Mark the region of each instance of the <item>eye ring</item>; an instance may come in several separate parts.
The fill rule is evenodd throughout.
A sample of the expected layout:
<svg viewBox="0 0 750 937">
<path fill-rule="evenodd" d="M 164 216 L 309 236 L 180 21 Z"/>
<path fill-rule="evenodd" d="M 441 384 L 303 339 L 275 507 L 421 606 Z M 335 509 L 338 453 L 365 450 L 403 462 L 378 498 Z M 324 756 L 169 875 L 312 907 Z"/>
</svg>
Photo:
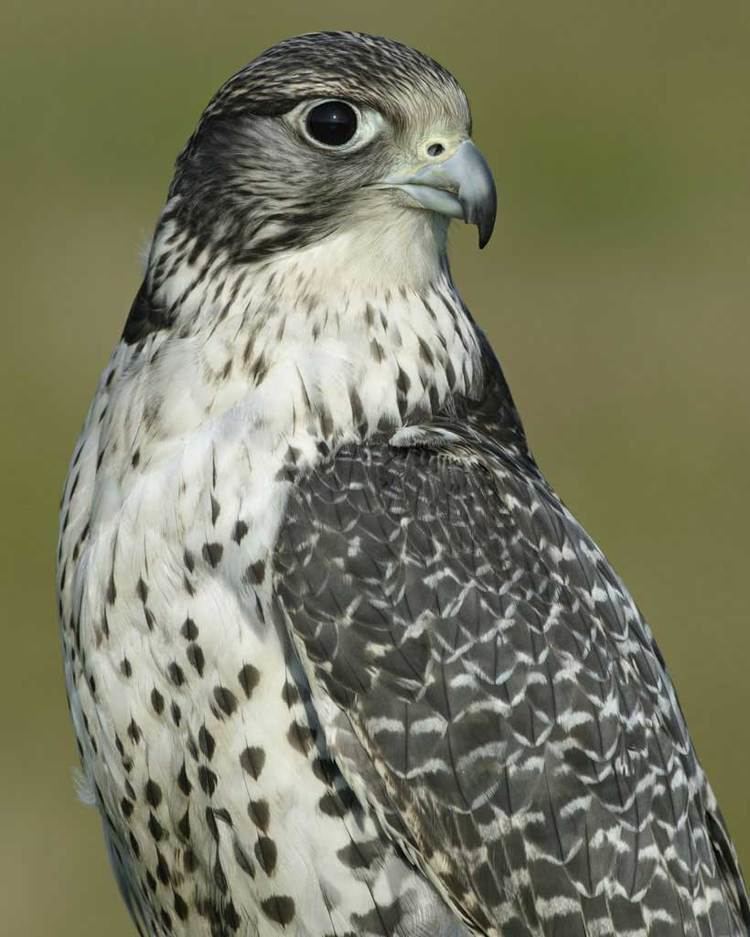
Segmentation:
<svg viewBox="0 0 750 937">
<path fill-rule="evenodd" d="M 360 127 L 361 118 L 357 109 L 349 102 L 339 99 L 329 99 L 316 102 L 307 111 L 304 117 L 303 126 L 306 137 L 316 145 L 331 149 L 339 149 L 348 145 L 354 140 Z"/>
<path fill-rule="evenodd" d="M 346 99 L 329 97 L 303 100 L 290 112 L 284 118 L 297 137 L 310 146 L 333 155 L 347 155 L 360 150 L 372 142 L 386 128 L 386 122 L 381 113 L 370 107 L 354 103 Z M 327 143 L 315 136 L 315 118 L 331 116 L 325 110 L 329 104 L 341 109 L 339 117 L 348 119 L 351 130 L 351 114 L 354 115 L 355 125 L 353 134 L 340 132 L 334 139 L 340 142 Z M 311 122 L 310 117 L 315 111 L 315 117 Z M 341 123 L 341 119 L 332 122 Z M 320 108 L 325 108 L 321 113 Z"/>
</svg>

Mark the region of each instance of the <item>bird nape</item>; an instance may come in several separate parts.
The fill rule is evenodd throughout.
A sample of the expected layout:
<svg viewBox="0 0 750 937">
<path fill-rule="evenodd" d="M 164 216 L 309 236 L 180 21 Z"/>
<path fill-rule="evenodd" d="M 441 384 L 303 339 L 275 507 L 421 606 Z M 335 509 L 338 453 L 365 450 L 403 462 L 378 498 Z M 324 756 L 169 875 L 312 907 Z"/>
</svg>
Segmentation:
<svg viewBox="0 0 750 937">
<path fill-rule="evenodd" d="M 521 422 L 495 356 L 455 289 L 446 257 L 447 226 L 453 217 L 477 225 L 481 247 L 492 234 L 497 202 L 491 171 L 470 137 L 470 107 L 456 79 L 432 59 L 397 42 L 361 34 L 334 32 L 300 36 L 275 45 L 226 82 L 209 104 L 179 158 L 136 299 L 101 379 L 72 460 L 61 513 L 58 580 L 66 682 L 85 778 L 99 811 L 117 882 L 143 937 L 258 935 L 418 937 L 627 935 L 741 937 L 750 925 L 747 895 L 729 837 L 650 629 L 602 553 L 552 491 L 529 452 Z"/>
</svg>

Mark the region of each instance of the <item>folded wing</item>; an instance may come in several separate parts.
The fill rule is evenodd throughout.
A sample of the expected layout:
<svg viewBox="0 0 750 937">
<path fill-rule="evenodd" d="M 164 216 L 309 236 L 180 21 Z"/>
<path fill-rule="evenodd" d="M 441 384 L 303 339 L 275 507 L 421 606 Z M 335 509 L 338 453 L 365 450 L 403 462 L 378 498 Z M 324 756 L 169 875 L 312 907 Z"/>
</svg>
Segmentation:
<svg viewBox="0 0 750 937">
<path fill-rule="evenodd" d="M 736 859 L 715 802 L 696 758 L 668 675 L 646 624 L 601 552 L 551 491 L 531 461 L 471 431 L 411 433 L 411 444 L 395 446 L 385 441 L 345 448 L 294 487 L 276 554 L 276 587 L 279 607 L 309 674 L 330 747 L 354 791 L 367 798 L 385 827 L 464 919 L 480 932 L 513 935 L 591 934 L 736 935 L 747 933 L 750 914 Z"/>
</svg>

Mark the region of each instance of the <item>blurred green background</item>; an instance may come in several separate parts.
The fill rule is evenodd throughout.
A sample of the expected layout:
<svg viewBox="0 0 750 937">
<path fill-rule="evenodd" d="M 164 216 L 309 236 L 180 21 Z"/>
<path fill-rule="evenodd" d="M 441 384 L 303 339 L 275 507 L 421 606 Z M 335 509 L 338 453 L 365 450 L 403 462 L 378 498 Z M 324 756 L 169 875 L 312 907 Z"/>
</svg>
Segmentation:
<svg viewBox="0 0 750 937">
<path fill-rule="evenodd" d="M 133 937 L 106 862 L 97 817 L 75 800 L 71 772 L 76 760 L 64 699 L 55 614 L 53 568 L 57 504 L 66 464 L 99 372 L 116 340 L 139 280 L 140 252 L 159 210 L 176 154 L 218 83 L 261 50 L 286 35 L 321 28 L 354 28 L 390 35 L 427 51 L 455 72 L 472 98 L 476 138 L 496 172 L 502 207 L 494 241 L 481 255 L 468 229 L 453 234 L 454 272 L 467 301 L 500 353 L 538 459 L 563 497 L 608 553 L 651 621 L 673 674 L 701 757 L 715 785 L 746 868 L 750 870 L 748 528 L 750 289 L 750 3 L 744 2 L 390 2 L 127 2 L 3 2 L 0 12 L 1 307 L 4 327 L 0 353 L 4 530 L 0 545 L 4 629 L 0 707 L 3 769 L 0 773 L 0 931 L 12 935 Z"/>
</svg>

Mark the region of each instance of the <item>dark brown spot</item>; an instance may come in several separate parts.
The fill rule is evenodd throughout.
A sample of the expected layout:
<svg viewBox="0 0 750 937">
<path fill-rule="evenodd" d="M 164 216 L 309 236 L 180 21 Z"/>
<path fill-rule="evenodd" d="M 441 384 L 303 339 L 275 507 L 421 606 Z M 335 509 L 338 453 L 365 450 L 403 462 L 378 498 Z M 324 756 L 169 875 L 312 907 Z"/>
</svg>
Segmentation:
<svg viewBox="0 0 750 937">
<path fill-rule="evenodd" d="M 236 933 L 240 926 L 241 920 L 233 902 L 229 901 L 224 908 L 223 915 L 223 923 L 234 933 Z"/>
<path fill-rule="evenodd" d="M 314 740 L 310 729 L 306 726 L 295 721 L 290 726 L 287 733 L 287 739 L 292 747 L 303 755 L 307 755 L 313 746 Z"/>
<path fill-rule="evenodd" d="M 248 803 L 248 815 L 257 828 L 265 832 L 268 828 L 270 820 L 270 809 L 267 801 L 263 800 L 251 801 Z"/>
<path fill-rule="evenodd" d="M 200 728 L 198 734 L 198 740 L 199 746 L 204 755 L 210 760 L 213 756 L 215 749 L 215 741 L 212 735 L 206 728 L 204 723 Z"/>
<path fill-rule="evenodd" d="M 211 808 L 217 820 L 231 827 L 233 826 L 232 819 L 228 809 L 222 807 L 220 808 Z"/>
<path fill-rule="evenodd" d="M 156 818 L 154 814 L 150 813 L 149 815 L 148 828 L 151 835 L 155 842 L 159 842 L 164 836 L 164 829 Z"/>
<path fill-rule="evenodd" d="M 201 788 L 208 796 L 212 796 L 216 788 L 218 780 L 216 774 L 204 765 L 200 765 L 198 769 L 198 778 Z"/>
<path fill-rule="evenodd" d="M 238 520 L 234 526 L 232 537 L 235 542 L 239 544 L 246 535 L 248 531 L 248 526 L 244 521 Z"/>
<path fill-rule="evenodd" d="M 178 832 L 184 840 L 189 840 L 190 836 L 190 821 L 189 808 L 188 808 L 178 822 L 177 826 Z"/>
<path fill-rule="evenodd" d="M 434 357 L 432 352 L 425 340 L 420 336 L 418 339 L 419 351 L 419 355 L 422 360 L 428 367 L 432 367 L 434 364 Z"/>
<path fill-rule="evenodd" d="M 192 786 L 187 776 L 186 767 L 184 760 L 183 762 L 177 779 L 179 788 L 185 796 L 188 796 L 192 790 Z"/>
<path fill-rule="evenodd" d="M 194 852 L 191 848 L 187 848 L 183 854 L 183 867 L 187 873 L 192 873 L 197 867 L 198 863 L 197 858 Z"/>
<path fill-rule="evenodd" d="M 217 858 L 213 871 L 213 876 L 216 886 L 222 895 L 226 895 L 228 889 L 227 880 L 221 864 Z"/>
<path fill-rule="evenodd" d="M 331 791 L 325 794 L 319 801 L 319 808 L 326 815 L 338 817 L 342 816 L 356 806 L 357 802 L 356 798 L 350 788 L 346 787 L 336 792 Z"/>
<path fill-rule="evenodd" d="M 237 707 L 237 700 L 234 694 L 228 688 L 221 686 L 216 686 L 213 691 L 214 699 L 219 707 L 225 715 L 230 716 L 234 713 Z"/>
<path fill-rule="evenodd" d="M 255 868 L 251 859 L 246 853 L 239 842 L 234 838 L 233 845 L 233 850 L 235 859 L 240 868 L 249 876 L 253 879 L 255 876 Z"/>
<path fill-rule="evenodd" d="M 298 688 L 294 683 L 287 680 L 282 689 L 282 698 L 286 703 L 290 707 L 299 700 L 300 696 Z"/>
<path fill-rule="evenodd" d="M 448 383 L 449 389 L 454 389 L 456 382 L 456 375 L 455 370 L 449 358 L 446 363 L 445 371 L 446 375 L 446 379 Z"/>
<path fill-rule="evenodd" d="M 160 787 L 156 782 L 149 778 L 145 786 L 145 797 L 150 806 L 157 808 L 162 800 L 162 792 Z"/>
<path fill-rule="evenodd" d="M 336 856 L 342 864 L 352 869 L 365 869 L 370 867 L 373 863 L 377 861 L 382 854 L 382 847 L 378 840 L 375 841 L 358 843 L 353 842 L 337 851 Z"/>
<path fill-rule="evenodd" d="M 174 897 L 174 910 L 180 920 L 185 921 L 188 917 L 188 907 L 185 901 L 180 894 L 175 892 Z"/>
<path fill-rule="evenodd" d="M 187 658 L 200 677 L 203 675 L 205 660 L 204 654 L 200 646 L 195 643 L 191 643 L 188 647 L 186 653 Z"/>
<path fill-rule="evenodd" d="M 261 903 L 261 907 L 265 915 L 271 920 L 285 926 L 291 922 L 294 918 L 295 912 L 295 905 L 293 900 L 290 896 L 278 895 L 265 899 Z"/>
<path fill-rule="evenodd" d="M 160 692 L 154 687 L 151 692 L 151 703 L 155 712 L 159 715 L 163 712 L 165 703 L 164 698 Z"/>
<path fill-rule="evenodd" d="M 257 861 L 267 875 L 273 875 L 277 862 L 277 849 L 273 840 L 266 836 L 259 836 L 255 844 L 254 850 Z"/>
<path fill-rule="evenodd" d="M 114 570 L 112 570 L 110 576 L 106 593 L 106 603 L 113 606 L 116 600 L 117 592 L 114 577 Z"/>
<path fill-rule="evenodd" d="M 212 543 L 204 543 L 202 550 L 202 554 L 204 559 L 212 568 L 216 568 L 220 562 L 223 554 L 223 546 L 218 543 L 214 542 Z"/>
<path fill-rule="evenodd" d="M 214 813 L 214 812 L 209 806 L 205 811 L 206 822 L 210 833 L 215 842 L 219 843 L 219 834 L 218 827 Z"/>
<path fill-rule="evenodd" d="M 238 677 L 239 682 L 248 700 L 259 683 L 260 679 L 260 673 L 257 668 L 250 664 L 245 664 L 239 672 Z"/>
<path fill-rule="evenodd" d="M 181 633 L 184 638 L 189 641 L 195 641 L 199 634 L 197 625 L 192 618 L 187 617 L 184 622 L 181 628 Z"/>
<path fill-rule="evenodd" d="M 247 582 L 253 584 L 261 584 L 265 577 L 265 563 L 263 560 L 259 560 L 249 566 L 248 567 L 245 576 Z"/>
<path fill-rule="evenodd" d="M 180 666 L 174 661 L 168 665 L 167 671 L 169 678 L 173 684 L 177 687 L 181 686 L 185 681 L 184 673 Z"/>
<path fill-rule="evenodd" d="M 163 855 L 157 849 L 157 862 L 156 873 L 159 880 L 163 885 L 168 885 L 170 881 L 170 874 L 168 865 Z"/>
<path fill-rule="evenodd" d="M 243 362 L 247 367 L 254 348 L 255 335 L 251 335 L 247 341 L 244 348 L 243 353 Z"/>
<path fill-rule="evenodd" d="M 328 816 L 335 817 L 340 817 L 345 813 L 336 795 L 332 792 L 328 792 L 319 799 L 318 806 L 322 813 Z"/>
<path fill-rule="evenodd" d="M 130 832 L 128 837 L 131 850 L 135 858 L 140 858 L 140 848 L 137 840 L 132 832 Z"/>
<path fill-rule="evenodd" d="M 352 387 L 349 392 L 349 396 L 352 415 L 352 422 L 355 427 L 360 427 L 364 425 L 365 421 L 364 407 L 363 407 L 361 399 L 356 389 Z"/>
<path fill-rule="evenodd" d="M 336 770 L 334 762 L 328 758 L 315 758 L 312 765 L 313 772 L 318 779 L 328 784 L 332 783 L 336 776 Z"/>
<path fill-rule="evenodd" d="M 244 749 L 239 758 L 240 764 L 247 773 L 257 780 L 262 772 L 266 758 L 264 750 L 259 747 L 251 746 Z"/>
</svg>

